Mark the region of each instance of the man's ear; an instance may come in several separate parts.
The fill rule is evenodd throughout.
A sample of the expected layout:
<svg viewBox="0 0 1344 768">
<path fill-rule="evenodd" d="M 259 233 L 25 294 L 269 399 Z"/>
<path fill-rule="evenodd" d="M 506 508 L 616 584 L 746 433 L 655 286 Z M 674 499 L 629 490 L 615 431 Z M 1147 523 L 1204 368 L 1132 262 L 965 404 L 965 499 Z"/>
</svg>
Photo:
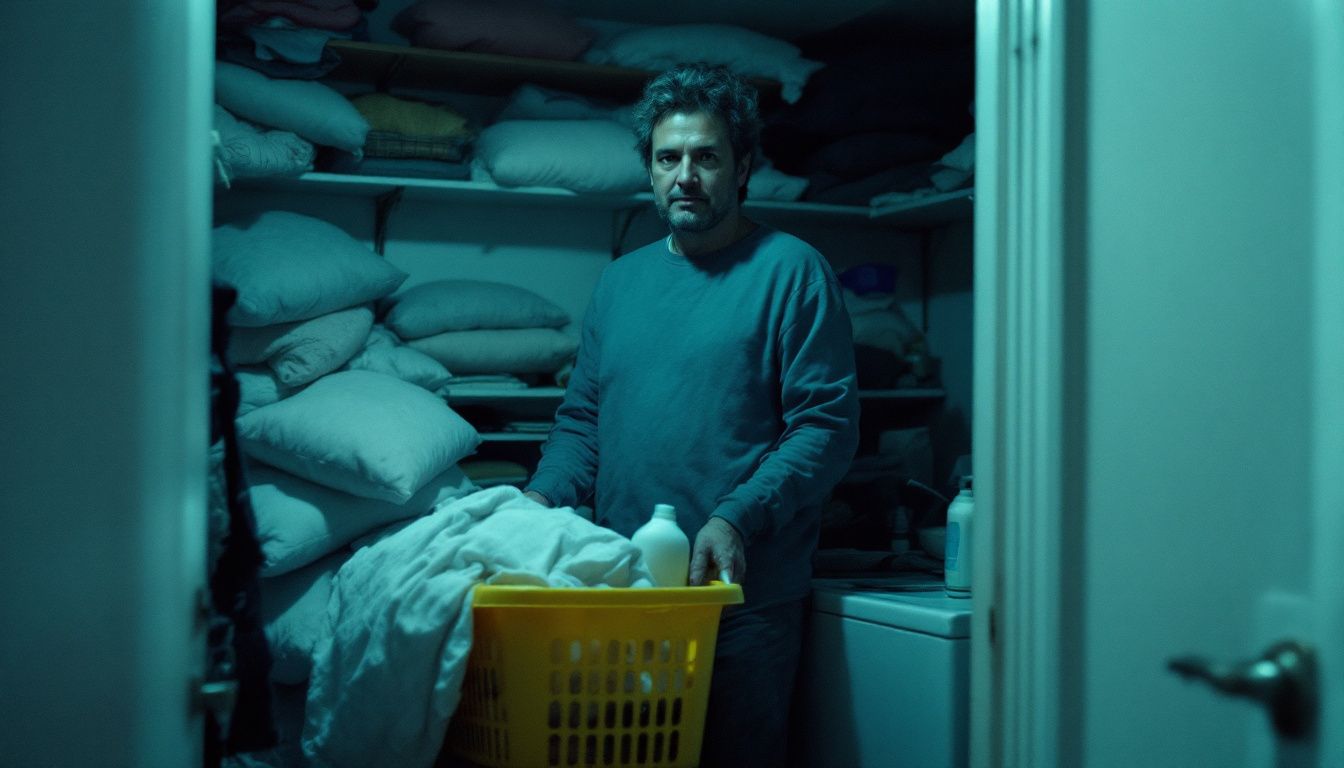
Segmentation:
<svg viewBox="0 0 1344 768">
<path fill-rule="evenodd" d="M 740 162 L 737 169 L 736 178 L 737 186 L 740 188 L 745 184 L 749 175 L 751 164 L 751 158 L 747 157 Z"/>
</svg>

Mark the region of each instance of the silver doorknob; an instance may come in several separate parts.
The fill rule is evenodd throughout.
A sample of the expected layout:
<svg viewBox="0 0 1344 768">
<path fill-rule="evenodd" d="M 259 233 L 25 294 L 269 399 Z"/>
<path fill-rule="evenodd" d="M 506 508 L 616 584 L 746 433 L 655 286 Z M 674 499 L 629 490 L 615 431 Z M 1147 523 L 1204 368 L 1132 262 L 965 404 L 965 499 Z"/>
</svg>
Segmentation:
<svg viewBox="0 0 1344 768">
<path fill-rule="evenodd" d="M 1314 728 L 1318 706 L 1316 658 L 1313 649 L 1289 640 L 1275 643 L 1257 659 L 1229 664 L 1217 664 L 1197 656 L 1176 657 L 1168 660 L 1167 668 L 1188 680 L 1193 679 L 1203 680 L 1222 692 L 1258 701 L 1267 707 L 1276 732 L 1287 738 L 1301 738 L 1310 734 Z"/>
</svg>

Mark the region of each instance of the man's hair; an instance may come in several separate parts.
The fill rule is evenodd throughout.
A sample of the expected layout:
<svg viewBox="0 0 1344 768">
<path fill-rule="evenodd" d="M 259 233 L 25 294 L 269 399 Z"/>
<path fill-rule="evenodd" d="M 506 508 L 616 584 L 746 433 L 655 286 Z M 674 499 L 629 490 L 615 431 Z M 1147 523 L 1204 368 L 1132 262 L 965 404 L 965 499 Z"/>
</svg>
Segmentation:
<svg viewBox="0 0 1344 768">
<path fill-rule="evenodd" d="M 733 170 L 745 159 L 749 160 L 748 169 L 755 161 L 761 127 L 756 89 L 724 66 L 701 63 L 677 64 L 646 84 L 641 100 L 635 105 L 633 115 L 637 149 L 646 167 L 651 164 L 652 134 L 655 126 L 670 114 L 677 112 L 704 112 L 721 119 L 726 127 L 733 154 Z M 739 191 L 739 199 L 745 198 L 745 183 Z"/>
</svg>

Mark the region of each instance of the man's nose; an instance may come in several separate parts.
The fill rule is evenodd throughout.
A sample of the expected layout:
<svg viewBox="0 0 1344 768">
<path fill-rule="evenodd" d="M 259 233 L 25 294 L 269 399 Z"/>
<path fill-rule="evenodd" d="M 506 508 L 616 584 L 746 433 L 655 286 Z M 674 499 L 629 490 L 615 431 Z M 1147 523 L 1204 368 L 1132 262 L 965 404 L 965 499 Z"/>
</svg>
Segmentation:
<svg viewBox="0 0 1344 768">
<path fill-rule="evenodd" d="M 676 179 L 677 185 L 686 186 L 694 184 L 698 179 L 693 163 L 687 158 L 683 158 L 678 167 Z"/>
</svg>

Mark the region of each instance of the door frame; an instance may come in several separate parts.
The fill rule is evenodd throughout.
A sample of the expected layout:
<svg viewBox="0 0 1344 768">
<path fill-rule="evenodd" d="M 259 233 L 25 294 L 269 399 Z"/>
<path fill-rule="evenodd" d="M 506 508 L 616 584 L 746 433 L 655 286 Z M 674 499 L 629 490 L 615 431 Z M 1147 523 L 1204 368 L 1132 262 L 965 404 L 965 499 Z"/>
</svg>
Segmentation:
<svg viewBox="0 0 1344 768">
<path fill-rule="evenodd" d="M 1311 473 L 1314 538 L 1312 577 L 1315 629 L 1323 674 L 1320 679 L 1323 710 L 1338 714 L 1344 707 L 1344 648 L 1344 557 L 1344 513 L 1344 432 L 1344 301 L 1344 215 L 1344 116 L 1344 92 L 1340 88 L 1339 72 L 1344 71 L 1344 0 L 1315 0 L 1317 48 L 1314 70 L 1317 109 L 1314 136 L 1316 157 L 1315 198 L 1314 300 L 1313 315 L 1315 369 L 1312 383 L 1314 438 Z M 1323 720 L 1317 749 L 1320 755 L 1344 755 L 1344 725 Z"/>
<path fill-rule="evenodd" d="M 1081 178 L 1085 127 L 1064 118 L 1082 114 L 1068 88 L 1080 72 L 1065 68 L 1066 51 L 1078 42 L 1081 29 L 1060 0 L 977 0 L 977 34 L 977 194 L 975 204 L 974 442 L 978 540 L 986 544 L 975 549 L 972 649 L 971 765 L 1056 765 L 1073 750 L 1061 742 L 1080 729 L 1064 727 L 1063 718 L 1077 718 L 1079 663 L 1069 649 L 1077 644 L 1076 627 L 1062 619 L 1081 594 L 1063 574 L 1075 570 L 1082 533 L 1078 516 L 1064 513 L 1077 505 L 1083 457 L 1075 413 L 1082 396 L 1081 311 L 1081 266 L 1064 258 L 1084 237 L 1076 215 L 1082 201 L 1064 197 L 1069 180 Z"/>
</svg>

